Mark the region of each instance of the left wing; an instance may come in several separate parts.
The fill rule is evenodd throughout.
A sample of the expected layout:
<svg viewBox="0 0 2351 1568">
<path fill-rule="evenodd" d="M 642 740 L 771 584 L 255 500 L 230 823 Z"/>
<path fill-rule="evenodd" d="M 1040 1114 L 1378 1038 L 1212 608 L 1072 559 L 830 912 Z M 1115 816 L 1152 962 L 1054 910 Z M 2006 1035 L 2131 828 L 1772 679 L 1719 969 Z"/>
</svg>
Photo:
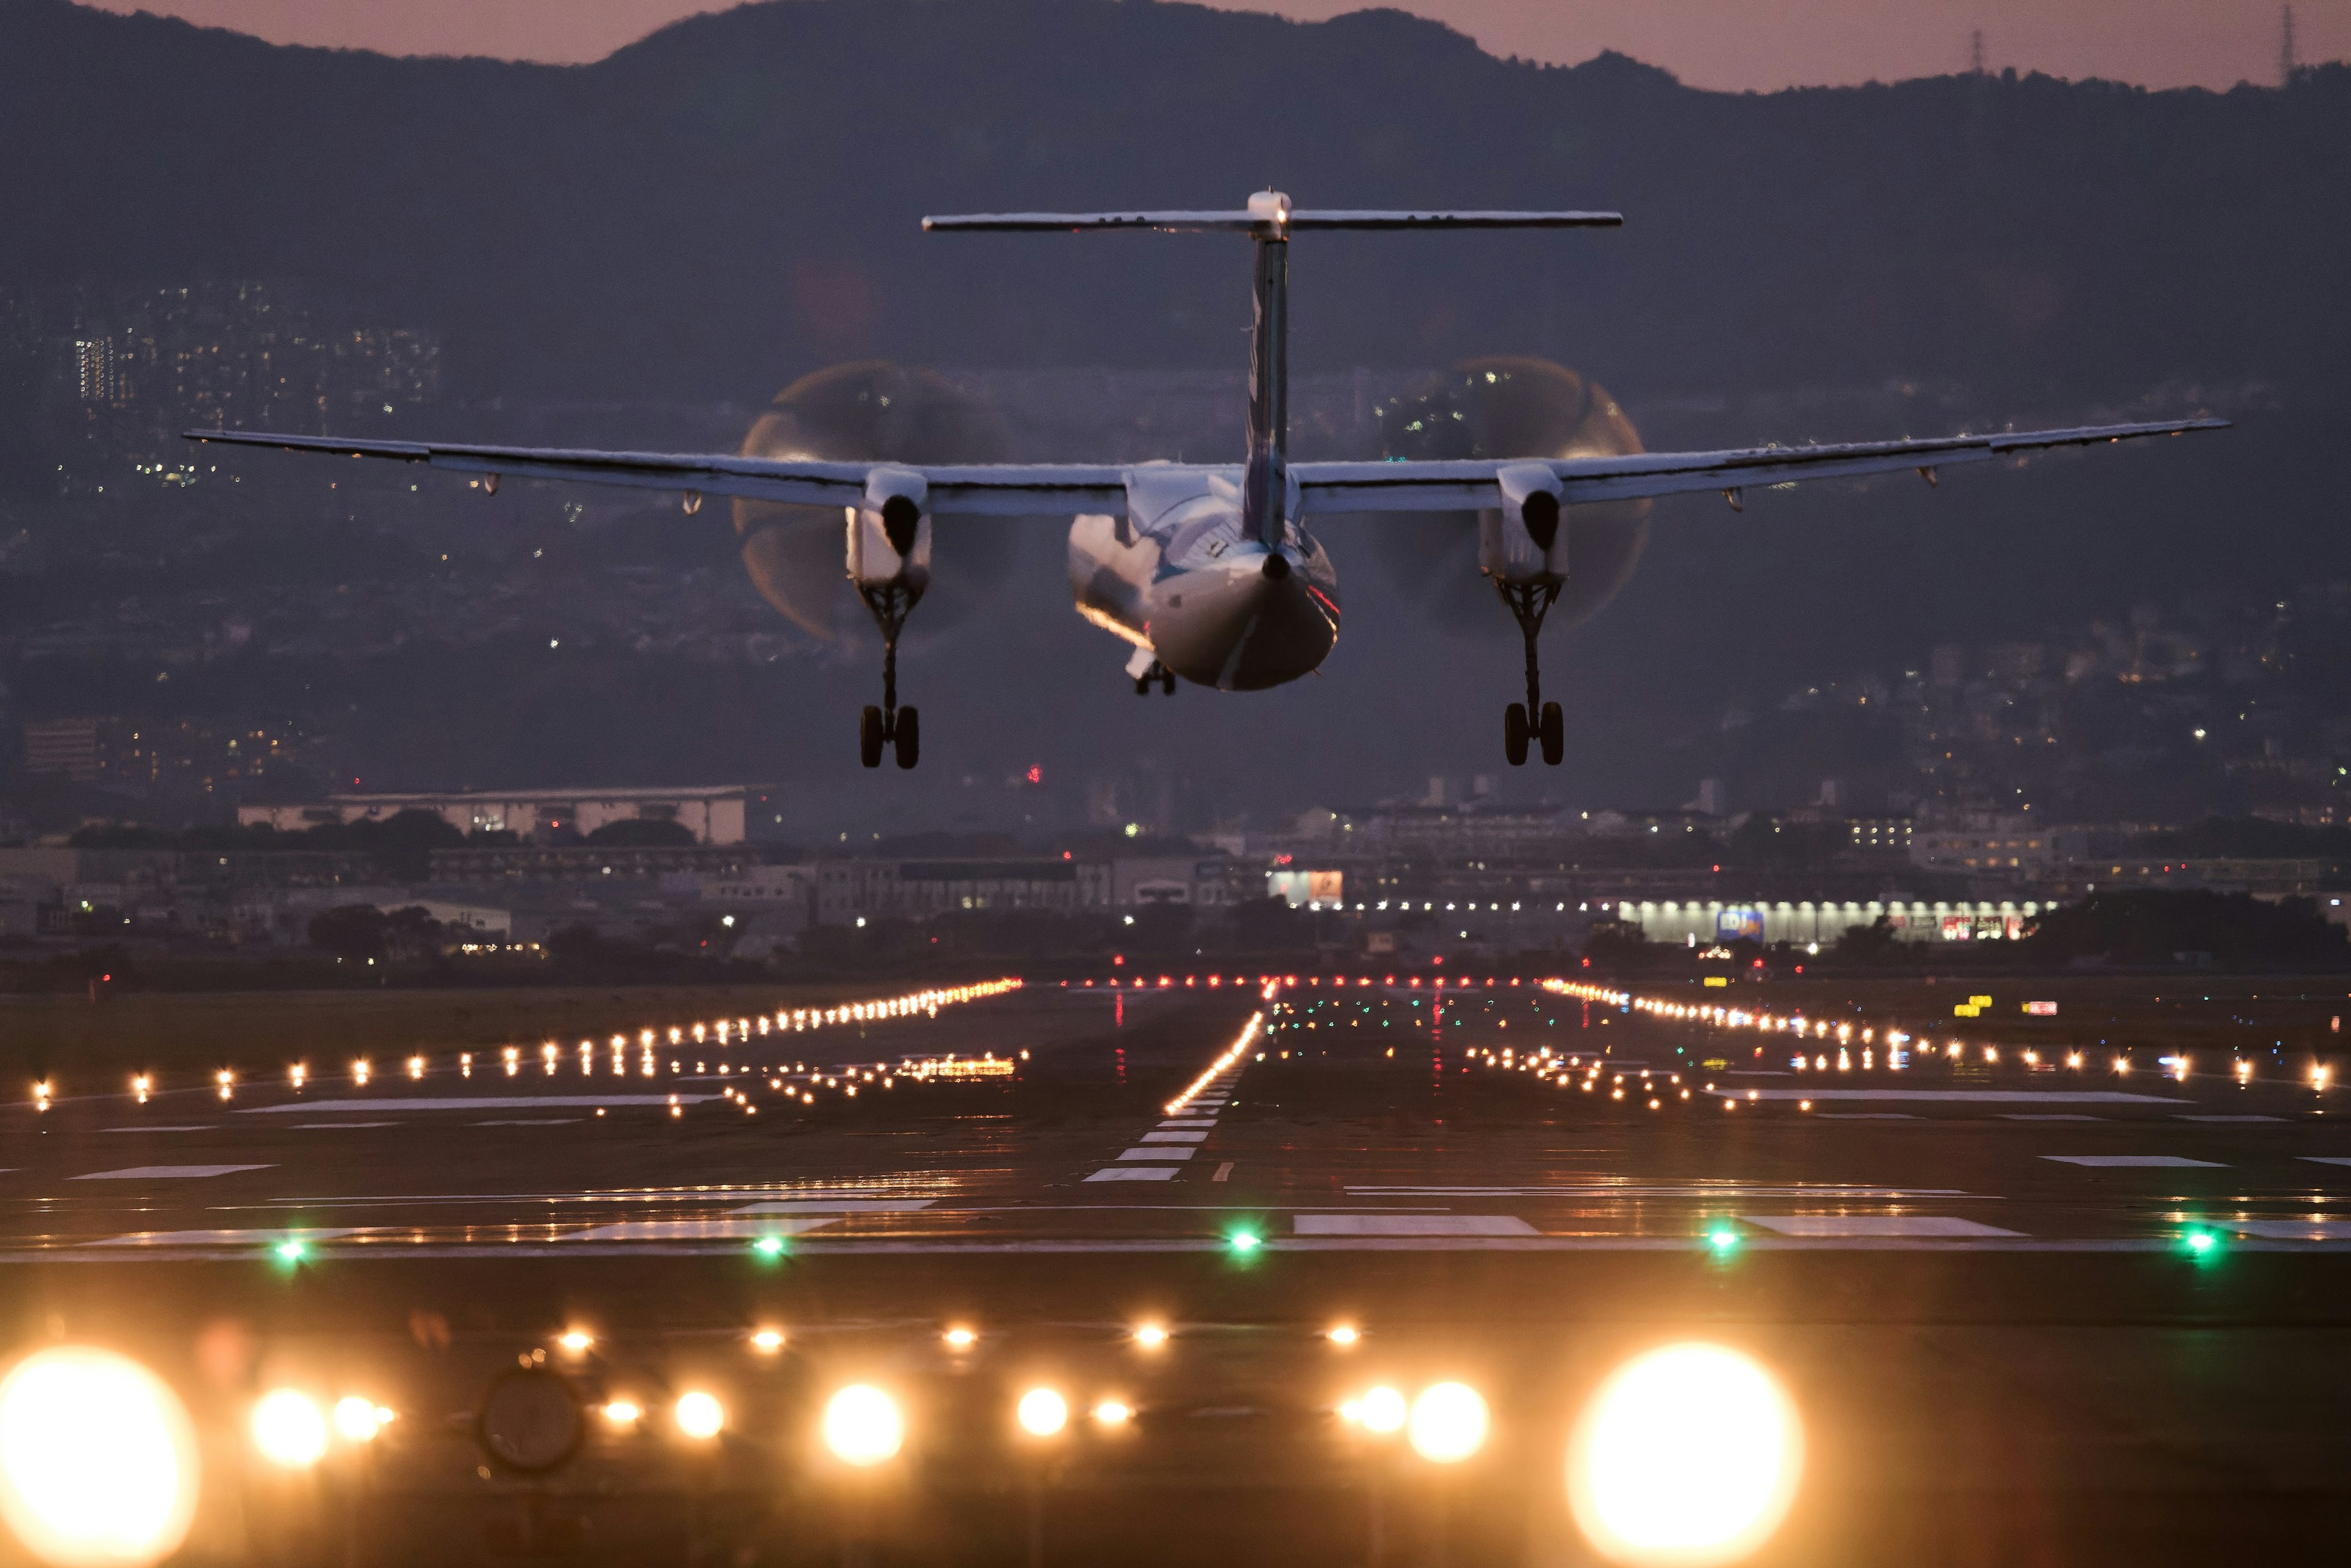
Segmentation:
<svg viewBox="0 0 2351 1568">
<path fill-rule="evenodd" d="M 2194 420 L 1859 444 L 1562 459 L 1332 463 L 1292 463 L 1288 468 L 1311 512 L 1479 510 L 1496 506 L 1500 471 L 1548 468 L 1558 486 L 1557 498 L 1563 504 L 1611 501 L 1719 488 L 1736 500 L 1742 487 L 1916 469 L 1929 476 L 1940 466 L 2046 450 L 2228 427 L 2228 420 Z"/>
<path fill-rule="evenodd" d="M 853 507 L 867 500 L 869 477 L 878 469 L 910 470 L 927 481 L 929 509 L 935 514 L 1005 516 L 1125 509 L 1125 468 L 1089 465 L 937 465 L 782 460 L 728 455 L 608 452 L 374 440 L 199 429 L 183 433 L 192 441 L 403 461 L 461 473 L 560 480 L 678 493 L 693 497 L 716 496 Z"/>
</svg>

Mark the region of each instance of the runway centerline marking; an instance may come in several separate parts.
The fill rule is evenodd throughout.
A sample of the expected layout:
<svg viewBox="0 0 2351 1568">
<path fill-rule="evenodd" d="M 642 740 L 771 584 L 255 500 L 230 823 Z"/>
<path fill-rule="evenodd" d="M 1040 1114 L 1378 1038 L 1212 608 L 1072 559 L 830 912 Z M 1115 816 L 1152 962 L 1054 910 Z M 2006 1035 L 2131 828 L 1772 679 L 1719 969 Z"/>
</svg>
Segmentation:
<svg viewBox="0 0 2351 1568">
<path fill-rule="evenodd" d="M 101 1128 L 102 1132 L 112 1134 L 133 1133 L 170 1133 L 213 1130 L 219 1124 L 196 1124 L 121 1125 Z"/>
<path fill-rule="evenodd" d="M 1203 1143 L 1209 1134 L 1204 1132 L 1180 1132 L 1155 1130 L 1142 1134 L 1140 1142 L 1145 1145 L 1197 1145 Z"/>
<path fill-rule="evenodd" d="M 2088 1113 L 2005 1113 L 2001 1114 L 2000 1119 L 2025 1122 L 2105 1122 L 2113 1119 Z"/>
<path fill-rule="evenodd" d="M 1114 1166 L 1097 1170 L 1082 1179 L 1087 1182 L 1128 1181 L 1171 1181 L 1176 1173 L 1173 1167 Z"/>
<path fill-rule="evenodd" d="M 81 1175 L 69 1178 L 76 1180 L 144 1180 L 196 1179 L 274 1167 L 266 1164 L 228 1164 L 225 1165 L 172 1165 L 136 1166 Z"/>
<path fill-rule="evenodd" d="M 2283 1123 L 2287 1118 L 2260 1114 L 2209 1114 L 2176 1113 L 2172 1119 L 2194 1123 L 2210 1124 L 2230 1124 Z"/>
<path fill-rule="evenodd" d="M 372 1121 L 367 1122 L 293 1124 L 288 1130 L 352 1130 L 399 1125 L 403 1124 L 395 1121 Z"/>
<path fill-rule="evenodd" d="M 930 1208 L 936 1200 L 923 1199 L 780 1200 L 761 1201 L 729 1210 L 732 1215 L 841 1215 L 879 1213 L 910 1213 Z"/>
<path fill-rule="evenodd" d="M 757 1219 L 734 1216 L 706 1218 L 622 1221 L 590 1228 L 562 1238 L 568 1241 L 752 1240 L 771 1235 L 799 1235 L 839 1222 L 842 1215 L 786 1215 Z"/>
<path fill-rule="evenodd" d="M 2168 1155 L 2044 1155 L 2040 1157 L 2045 1160 L 2093 1168 L 2227 1168 L 2223 1163 Z"/>
<path fill-rule="evenodd" d="M 1144 1147 L 1130 1147 L 1117 1157 L 1123 1161 L 1182 1161 L 1190 1159 L 1196 1151 L 1191 1148 Z"/>
</svg>

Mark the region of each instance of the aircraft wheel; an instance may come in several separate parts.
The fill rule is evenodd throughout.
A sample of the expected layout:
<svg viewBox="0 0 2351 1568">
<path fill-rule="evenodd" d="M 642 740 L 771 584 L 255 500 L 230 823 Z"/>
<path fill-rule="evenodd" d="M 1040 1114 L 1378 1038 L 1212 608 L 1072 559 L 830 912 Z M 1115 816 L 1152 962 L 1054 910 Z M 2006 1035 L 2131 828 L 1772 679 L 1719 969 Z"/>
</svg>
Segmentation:
<svg viewBox="0 0 2351 1568">
<path fill-rule="evenodd" d="M 884 723 L 880 706 L 869 706 L 863 709 L 861 722 L 860 743 L 861 761 L 865 768 L 872 768 L 880 767 L 885 742 Z"/>
<path fill-rule="evenodd" d="M 1164 695 L 1171 696 L 1176 693 L 1176 677 L 1173 671 L 1164 671 L 1161 679 L 1162 690 Z"/>
<path fill-rule="evenodd" d="M 1505 710 L 1505 752 L 1510 766 L 1523 766 L 1528 758 L 1530 733 L 1527 711 L 1523 704 L 1512 703 Z"/>
<path fill-rule="evenodd" d="M 895 761 L 900 769 L 911 769 L 916 766 L 919 756 L 919 726 L 917 710 L 910 706 L 898 709 L 894 733 Z"/>
<path fill-rule="evenodd" d="M 1545 765 L 1557 766 L 1562 762 L 1563 755 L 1563 717 L 1561 706 L 1555 702 L 1548 702 L 1541 706 L 1540 737 L 1541 755 Z"/>
</svg>

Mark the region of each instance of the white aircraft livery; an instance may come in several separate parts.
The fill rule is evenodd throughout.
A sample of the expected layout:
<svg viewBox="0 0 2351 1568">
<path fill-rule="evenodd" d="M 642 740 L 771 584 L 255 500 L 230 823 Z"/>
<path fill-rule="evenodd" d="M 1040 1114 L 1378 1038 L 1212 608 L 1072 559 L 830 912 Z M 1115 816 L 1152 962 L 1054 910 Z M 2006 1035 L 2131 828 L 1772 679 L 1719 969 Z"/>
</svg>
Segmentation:
<svg viewBox="0 0 2351 1568">
<path fill-rule="evenodd" d="M 1270 190 L 1235 211 L 970 214 L 924 219 L 929 231 L 1228 231 L 1254 240 L 1255 273 L 1247 453 L 1235 464 L 911 465 L 514 447 L 197 430 L 188 439 L 406 461 L 478 476 L 491 491 L 504 476 L 680 492 L 690 514 L 710 495 L 842 507 L 848 573 L 884 635 L 883 702 L 861 716 L 861 761 L 872 768 L 889 750 L 901 768 L 919 758 L 919 711 L 896 703 L 895 654 L 899 634 L 930 582 L 934 517 L 1074 513 L 1069 538 L 1070 577 L 1078 613 L 1134 645 L 1126 671 L 1140 691 L 1183 679 L 1226 691 L 1263 690 L 1313 673 L 1333 648 L 1342 619 L 1335 568 L 1308 525 L 1325 517 L 1384 510 L 1478 514 L 1479 564 L 1522 631 L 1527 651 L 1527 699 L 1505 709 L 1505 753 L 1515 767 L 1534 749 L 1556 766 L 1565 746 L 1560 706 L 1541 700 L 1534 646 L 1545 614 L 1568 580 L 1574 505 L 1718 489 L 1738 508 L 1745 487 L 1915 469 L 1931 484 L 1940 466 L 2227 425 L 2205 419 L 1844 444 L 1562 458 L 1290 463 L 1287 455 L 1287 254 L 1291 235 L 1316 230 L 1436 230 L 1612 227 L 1623 219 L 1609 212 L 1301 210 Z"/>
</svg>

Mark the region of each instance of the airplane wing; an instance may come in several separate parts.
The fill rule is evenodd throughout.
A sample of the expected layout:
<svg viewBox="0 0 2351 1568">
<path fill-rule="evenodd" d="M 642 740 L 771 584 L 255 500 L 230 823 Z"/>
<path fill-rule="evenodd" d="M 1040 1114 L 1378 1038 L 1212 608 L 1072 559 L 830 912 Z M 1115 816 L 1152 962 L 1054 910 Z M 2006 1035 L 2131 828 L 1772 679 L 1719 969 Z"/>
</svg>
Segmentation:
<svg viewBox="0 0 2351 1568">
<path fill-rule="evenodd" d="M 927 481 L 929 509 L 935 515 L 998 515 L 1123 511 L 1126 506 L 1125 468 L 1094 465 L 934 465 L 782 460 L 727 455 L 610 452 L 379 440 L 199 429 L 183 433 L 194 441 L 415 463 L 444 470 L 494 476 L 562 480 L 705 497 L 737 497 L 778 502 L 852 507 L 865 499 L 869 476 L 875 468 L 912 468 Z"/>
<path fill-rule="evenodd" d="M 1499 471 L 1539 463 L 1555 475 L 1563 505 L 1618 500 L 1719 489 L 1736 503 L 1742 488 L 1915 469 L 1930 477 L 1940 467 L 2054 449 L 2229 427 L 2228 420 L 2192 420 L 1857 444 L 1544 460 L 1487 460 L 1290 464 L 1288 470 L 1299 485 L 1306 509 L 1312 513 L 1472 510 L 1495 506 Z"/>
</svg>

